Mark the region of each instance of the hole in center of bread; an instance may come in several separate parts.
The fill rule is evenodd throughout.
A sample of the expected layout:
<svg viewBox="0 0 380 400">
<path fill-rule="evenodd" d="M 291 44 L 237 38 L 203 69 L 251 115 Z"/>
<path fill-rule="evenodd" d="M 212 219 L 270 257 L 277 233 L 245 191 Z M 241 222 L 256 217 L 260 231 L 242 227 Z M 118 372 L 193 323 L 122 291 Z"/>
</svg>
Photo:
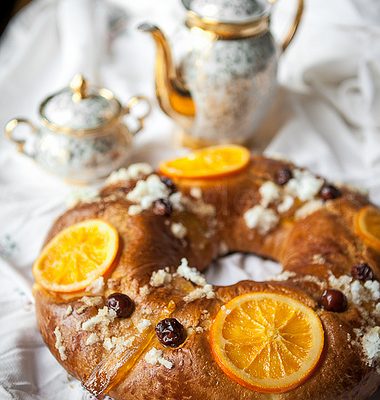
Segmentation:
<svg viewBox="0 0 380 400">
<path fill-rule="evenodd" d="M 237 252 L 219 258 L 212 263 L 205 273 L 207 282 L 217 286 L 231 285 L 243 280 L 265 281 L 283 271 L 282 266 L 277 262 L 259 257 L 255 255 Z"/>
</svg>

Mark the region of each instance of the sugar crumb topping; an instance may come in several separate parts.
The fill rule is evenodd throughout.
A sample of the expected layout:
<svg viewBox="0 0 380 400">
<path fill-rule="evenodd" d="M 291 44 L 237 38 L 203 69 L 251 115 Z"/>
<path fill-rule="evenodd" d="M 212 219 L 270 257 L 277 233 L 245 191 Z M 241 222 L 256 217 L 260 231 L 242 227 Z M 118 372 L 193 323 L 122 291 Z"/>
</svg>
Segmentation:
<svg viewBox="0 0 380 400">
<path fill-rule="evenodd" d="M 148 295 L 149 295 L 150 291 L 149 287 L 147 286 L 149 285 L 145 285 L 139 288 L 139 295 L 144 297 Z"/>
<path fill-rule="evenodd" d="M 111 184 L 116 183 L 120 181 L 124 181 L 141 179 L 143 176 L 151 174 L 153 172 L 153 168 L 149 164 L 145 163 L 136 163 L 131 165 L 127 168 L 122 168 L 116 171 L 112 172 L 106 181 L 106 184 Z"/>
<path fill-rule="evenodd" d="M 99 340 L 99 338 L 97 334 L 95 333 L 91 333 L 87 338 L 85 344 L 88 345 L 92 345 L 98 342 Z"/>
<path fill-rule="evenodd" d="M 98 296 L 93 297 L 85 296 L 80 299 L 81 303 L 82 301 L 85 305 L 90 306 L 98 306 L 103 303 L 102 297 Z"/>
<path fill-rule="evenodd" d="M 216 215 L 216 211 L 215 207 L 211 204 L 207 203 L 204 202 L 202 198 L 196 199 L 195 200 L 188 197 L 184 197 L 182 201 L 182 202 L 190 212 L 194 213 L 200 216 L 208 217 L 212 217 Z"/>
<path fill-rule="evenodd" d="M 312 263 L 315 264 L 324 264 L 326 263 L 326 259 L 322 256 L 324 255 L 318 254 L 314 254 L 312 258 Z"/>
<path fill-rule="evenodd" d="M 295 216 L 296 219 L 301 219 L 305 218 L 318 210 L 323 207 L 324 204 L 322 200 L 318 199 L 314 199 L 309 201 L 304 204 L 296 211 Z"/>
<path fill-rule="evenodd" d="M 76 313 L 79 315 L 85 312 L 89 307 L 90 306 L 84 305 L 81 306 L 77 308 L 76 309 Z"/>
<path fill-rule="evenodd" d="M 136 185 L 133 190 L 128 193 L 126 197 L 131 202 L 140 205 L 143 210 L 149 209 L 156 200 L 164 198 L 168 198 L 170 194 L 169 188 L 163 183 L 158 175 L 152 174 L 144 180 L 137 181 Z"/>
<path fill-rule="evenodd" d="M 148 351 L 145 355 L 144 359 L 148 364 L 155 365 L 160 364 L 164 366 L 165 368 L 170 369 L 173 367 L 173 363 L 163 358 L 163 354 L 162 350 L 159 350 L 154 347 Z"/>
<path fill-rule="evenodd" d="M 370 365 L 374 365 L 374 361 L 378 361 L 380 358 L 380 326 L 372 327 L 363 335 L 362 341 L 363 348 L 368 359 L 370 361 Z"/>
<path fill-rule="evenodd" d="M 278 224 L 279 218 L 273 210 L 264 208 L 262 205 L 257 205 L 247 210 L 244 214 L 244 219 L 247 226 L 249 229 L 257 228 L 260 234 L 266 234 Z"/>
<path fill-rule="evenodd" d="M 214 298 L 215 298 L 215 293 L 214 293 L 212 285 L 208 284 L 207 284 L 202 287 L 198 288 L 197 288 L 192 291 L 187 295 L 184 297 L 184 301 L 189 303 L 198 299 L 205 298 L 209 299 Z"/>
<path fill-rule="evenodd" d="M 260 234 L 266 234 L 276 226 L 280 220 L 279 215 L 288 211 L 293 207 L 295 198 L 299 198 L 302 202 L 306 202 L 296 213 L 295 217 L 299 219 L 305 217 L 323 206 L 323 202 L 315 197 L 319 192 L 324 182 L 323 180 L 317 177 L 307 170 L 293 169 L 293 176 L 283 188 L 271 181 L 266 181 L 259 187 L 259 191 L 261 198 L 260 203 L 247 210 L 244 214 L 244 219 L 248 228 L 252 229 L 256 228 Z M 275 210 L 267 207 L 274 204 Z"/>
<path fill-rule="evenodd" d="M 113 337 L 108 337 L 104 339 L 103 343 L 103 347 L 108 351 L 115 349 L 115 352 L 119 354 L 120 353 L 125 349 L 131 346 L 135 340 L 135 336 L 128 337 L 128 338 L 122 336 L 120 337 L 111 336 Z"/>
<path fill-rule="evenodd" d="M 103 297 L 97 296 L 92 297 L 88 296 L 83 296 L 80 300 L 83 304 L 83 305 L 77 308 L 76 311 L 77 314 L 81 314 L 85 311 L 90 307 L 95 307 L 101 305 L 103 301 L 102 298 Z"/>
<path fill-rule="evenodd" d="M 204 286 L 207 284 L 206 280 L 202 274 L 195 268 L 189 267 L 187 258 L 182 258 L 181 260 L 181 264 L 178 266 L 177 271 L 177 275 L 178 275 L 186 279 L 199 286 Z"/>
<path fill-rule="evenodd" d="M 360 305 L 372 301 L 378 301 L 380 298 L 380 285 L 378 281 L 367 281 L 363 283 L 357 280 L 354 280 L 351 276 L 343 275 L 338 278 L 331 273 L 330 274 L 328 280 L 331 287 L 335 289 L 341 290 L 346 296 L 349 301 L 356 305 Z"/>
<path fill-rule="evenodd" d="M 169 273 L 169 268 L 164 268 L 166 269 L 161 269 L 152 273 L 150 280 L 150 285 L 154 287 L 159 287 L 169 283 L 172 281 L 172 276 L 170 272 Z"/>
<path fill-rule="evenodd" d="M 139 332 L 139 333 L 143 333 L 150 325 L 151 327 L 151 321 L 147 319 L 142 319 L 135 324 L 136 328 Z"/>
<path fill-rule="evenodd" d="M 282 199 L 282 200 L 279 204 L 278 203 L 277 210 L 279 213 L 284 213 L 290 210 L 294 203 L 294 199 L 293 197 L 289 195 L 285 195 Z"/>
<path fill-rule="evenodd" d="M 377 280 L 369 281 L 371 280 L 367 281 L 364 284 L 365 289 L 367 289 L 371 295 L 371 300 L 376 301 L 380 299 L 380 284 Z"/>
<path fill-rule="evenodd" d="M 175 210 L 179 211 L 183 211 L 184 207 L 183 203 L 184 199 L 182 193 L 180 192 L 175 192 L 169 196 L 169 200 Z"/>
<path fill-rule="evenodd" d="M 271 181 L 267 181 L 261 185 L 259 189 L 259 192 L 261 196 L 261 205 L 265 208 L 272 203 L 280 199 L 281 194 L 280 189 L 280 187 Z"/>
<path fill-rule="evenodd" d="M 378 326 L 367 327 L 367 328 L 363 330 L 359 329 L 353 329 L 357 337 L 355 344 L 361 345 L 363 351 L 364 359 L 366 364 L 372 367 L 377 366 L 379 373 L 380 351 L 380 327 Z"/>
<path fill-rule="evenodd" d="M 140 214 L 143 210 L 141 206 L 133 204 L 134 205 L 130 205 L 128 209 L 128 215 L 133 216 Z"/>
<path fill-rule="evenodd" d="M 111 349 L 115 346 L 114 345 L 112 341 L 111 338 L 108 337 L 104 339 L 103 343 L 103 347 L 108 351 L 113 350 Z"/>
<path fill-rule="evenodd" d="M 184 239 L 187 234 L 187 230 L 185 226 L 181 223 L 180 222 L 176 223 L 175 222 L 171 224 L 171 231 L 176 238 L 180 239 Z"/>
<path fill-rule="evenodd" d="M 186 197 L 179 191 L 171 193 L 171 191 L 158 175 L 154 174 L 152 168 L 146 164 L 131 165 L 128 169 L 122 169 L 113 173 L 107 181 L 108 184 L 117 182 L 121 180 L 137 180 L 135 187 L 125 197 L 133 204 L 128 207 L 128 214 L 132 216 L 137 215 L 150 208 L 156 200 L 165 199 L 170 202 L 174 210 L 181 211 L 188 207 L 189 211 L 199 214 L 197 215 L 211 216 L 215 215 L 215 209 L 213 205 L 204 203 L 202 199 L 202 192 L 200 188 L 194 187 L 190 189 L 190 197 Z M 182 235 L 183 229 L 177 234 Z"/>
<path fill-rule="evenodd" d="M 340 290 L 345 294 L 349 302 L 353 303 L 357 308 L 363 320 L 363 324 L 361 328 L 355 328 L 354 331 L 356 338 L 351 341 L 352 345 L 360 346 L 363 353 L 365 363 L 372 367 L 377 366 L 379 374 L 380 370 L 379 364 L 380 360 L 380 328 L 376 320 L 380 315 L 380 303 L 375 304 L 380 298 L 380 285 L 378 281 L 370 281 L 362 282 L 358 280 L 354 280 L 351 276 L 343 275 L 337 278 L 331 272 L 328 280 L 330 287 Z M 367 309 L 370 305 L 372 310 Z"/>
<path fill-rule="evenodd" d="M 69 316 L 71 315 L 73 311 L 73 307 L 70 305 L 66 308 L 65 315 L 65 316 Z"/>
<path fill-rule="evenodd" d="M 190 194 L 193 198 L 197 199 L 201 199 L 202 197 L 202 190 L 198 187 L 192 187 L 190 190 Z"/>
<path fill-rule="evenodd" d="M 184 297 L 184 301 L 191 302 L 197 299 L 204 298 L 210 299 L 216 297 L 212 285 L 208 284 L 204 276 L 195 268 L 189 267 L 187 258 L 182 258 L 181 263 L 178 267 L 175 275 L 183 278 L 201 287 L 195 289 L 189 293 Z"/>
<path fill-rule="evenodd" d="M 309 171 L 307 170 L 293 169 L 293 178 L 288 181 L 285 187 L 285 191 L 292 196 L 297 197 L 302 201 L 308 201 L 312 200 L 318 194 L 324 183 L 323 179 L 318 178 Z"/>
<path fill-rule="evenodd" d="M 100 199 L 98 190 L 94 188 L 80 188 L 72 191 L 69 195 L 66 200 L 66 205 L 70 208 L 75 206 L 80 203 L 89 203 L 97 201 Z"/>
<path fill-rule="evenodd" d="M 127 194 L 126 198 L 133 204 L 129 207 L 128 212 L 129 215 L 139 215 L 141 212 L 150 208 L 156 200 L 165 199 L 170 202 L 174 210 L 183 211 L 184 207 L 184 199 L 181 192 L 172 193 L 165 183 L 161 179 L 158 175 L 153 174 L 144 179 L 138 180 L 134 188 Z"/>
<path fill-rule="evenodd" d="M 102 294 L 104 291 L 105 281 L 104 283 L 104 278 L 101 276 L 93 281 L 86 289 L 86 292 L 98 295 Z"/>
<path fill-rule="evenodd" d="M 82 323 L 81 329 L 85 331 L 90 331 L 92 330 L 98 325 L 108 326 L 111 322 L 113 322 L 116 317 L 116 313 L 114 310 L 110 309 L 106 306 L 104 306 L 104 307 L 98 310 L 98 314 L 95 316 Z"/>
<path fill-rule="evenodd" d="M 62 335 L 60 330 L 58 326 L 57 326 L 54 331 L 54 334 L 56 339 L 55 343 L 55 347 L 58 351 L 61 359 L 63 361 L 67 360 L 66 349 L 64 345 L 63 344 Z"/>
</svg>

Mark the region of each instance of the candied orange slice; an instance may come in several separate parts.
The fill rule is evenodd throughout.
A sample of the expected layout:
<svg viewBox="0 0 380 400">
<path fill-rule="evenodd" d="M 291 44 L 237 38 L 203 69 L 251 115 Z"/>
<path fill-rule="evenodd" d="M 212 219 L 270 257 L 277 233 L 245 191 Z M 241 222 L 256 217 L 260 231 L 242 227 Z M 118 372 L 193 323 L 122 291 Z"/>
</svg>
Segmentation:
<svg viewBox="0 0 380 400">
<path fill-rule="evenodd" d="M 114 227 L 104 221 L 97 219 L 93 219 L 78 223 L 73 225 L 63 230 L 48 243 L 42 251 L 39 257 L 33 265 L 33 274 L 37 283 L 49 290 L 59 292 L 72 292 L 81 290 L 87 287 L 96 279 L 103 275 L 110 268 L 117 254 L 119 239 L 118 234 Z"/>
<path fill-rule="evenodd" d="M 212 325 L 210 338 L 212 351 L 216 361 L 221 368 L 231 379 L 248 388 L 260 392 L 285 392 L 301 384 L 311 373 L 315 368 L 320 358 L 324 344 L 324 332 L 320 319 L 314 311 L 299 301 L 285 295 L 273 293 L 256 292 L 242 295 L 234 298 L 219 311 Z"/>
<path fill-rule="evenodd" d="M 359 211 L 355 216 L 354 223 L 357 234 L 362 237 L 365 242 L 371 247 L 372 247 L 380 252 L 380 211 L 372 206 L 366 206 Z"/>
<path fill-rule="evenodd" d="M 248 165 L 250 158 L 250 152 L 245 147 L 234 145 L 221 145 L 209 147 L 195 151 L 184 157 L 179 158 L 161 163 L 159 169 L 163 174 L 174 178 L 210 178 L 232 174 L 238 172 Z"/>
</svg>

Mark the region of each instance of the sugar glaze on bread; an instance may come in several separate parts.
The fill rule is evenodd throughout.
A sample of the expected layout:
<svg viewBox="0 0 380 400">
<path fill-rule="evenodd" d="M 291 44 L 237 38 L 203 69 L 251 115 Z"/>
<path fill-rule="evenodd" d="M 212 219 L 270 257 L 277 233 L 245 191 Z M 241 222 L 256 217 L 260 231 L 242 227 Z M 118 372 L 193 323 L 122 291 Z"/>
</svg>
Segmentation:
<svg viewBox="0 0 380 400">
<path fill-rule="evenodd" d="M 75 223 L 92 218 L 104 219 L 118 230 L 121 240 L 121 249 L 112 272 L 102 278 L 84 293 L 74 295 L 59 295 L 45 290 L 36 284 L 34 288 L 38 324 L 44 339 L 53 354 L 67 371 L 87 386 L 95 368 L 112 353 L 125 349 L 156 320 L 170 299 L 176 305 L 173 315 L 187 328 L 187 338 L 183 345 L 176 349 L 157 346 L 146 350 L 126 375 L 111 385 L 108 394 L 116 400 L 171 399 L 212 399 L 249 400 L 262 399 L 295 400 L 367 399 L 380 386 L 380 309 L 379 300 L 380 254 L 366 245 L 354 230 L 353 219 L 357 212 L 370 203 L 365 195 L 349 188 L 340 187 L 341 196 L 333 199 L 322 199 L 320 193 L 325 181 L 285 161 L 253 156 L 248 167 L 239 173 L 223 178 L 192 180 L 179 179 L 175 181 L 176 191 L 159 186 L 159 176 L 144 164 L 115 174 L 97 197 L 80 202 L 70 209 L 55 222 L 47 238 L 47 242 L 63 229 Z M 289 392 L 274 394 L 258 393 L 241 386 L 224 374 L 212 357 L 208 335 L 213 319 L 220 308 L 235 296 L 254 291 L 282 293 L 295 298 L 316 310 L 323 324 L 325 335 L 325 348 L 318 367 L 304 383 Z M 219 287 L 208 284 L 201 274 L 213 260 L 228 252 L 248 252 L 279 261 L 285 271 L 268 282 L 243 281 L 227 287 Z M 105 298 L 113 292 L 126 293 L 136 304 L 135 310 L 130 318 L 116 318 L 105 305 Z M 328 288 L 341 290 L 349 300 L 346 312 L 328 312 L 319 306 L 320 294 Z M 373 279 L 362 282 L 351 276 L 351 268 L 358 263 L 368 263 L 374 274 Z M 152 210 L 157 196 L 170 202 L 171 212 L 160 216 Z M 285 168 L 292 170 L 292 179 L 285 183 L 279 180 L 279 172 Z"/>
</svg>

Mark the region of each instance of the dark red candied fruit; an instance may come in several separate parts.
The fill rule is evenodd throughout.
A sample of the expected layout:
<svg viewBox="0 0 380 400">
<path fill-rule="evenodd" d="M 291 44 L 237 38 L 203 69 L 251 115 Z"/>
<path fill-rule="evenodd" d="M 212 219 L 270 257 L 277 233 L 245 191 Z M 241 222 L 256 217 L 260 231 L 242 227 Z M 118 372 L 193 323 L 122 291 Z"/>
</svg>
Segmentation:
<svg viewBox="0 0 380 400">
<path fill-rule="evenodd" d="M 163 182 L 168 189 L 169 189 L 171 194 L 177 191 L 177 188 L 173 181 L 170 178 L 163 176 L 160 177 L 162 184 Z"/>
<path fill-rule="evenodd" d="M 127 295 L 120 293 L 114 293 L 109 295 L 107 299 L 107 307 L 115 311 L 118 318 L 126 318 L 131 316 L 135 308 L 133 300 Z"/>
<path fill-rule="evenodd" d="M 293 176 L 293 174 L 290 168 L 286 167 L 283 167 L 277 171 L 275 180 L 278 185 L 285 185 Z"/>
<path fill-rule="evenodd" d="M 328 289 L 323 292 L 321 297 L 319 301 L 320 306 L 322 306 L 326 311 L 339 312 L 343 312 L 347 310 L 348 305 L 346 296 L 341 291 L 333 289 Z"/>
<path fill-rule="evenodd" d="M 342 194 L 340 190 L 335 186 L 331 184 L 324 184 L 321 189 L 320 192 L 320 196 L 324 201 L 337 199 L 337 198 L 341 197 Z"/>
<path fill-rule="evenodd" d="M 353 266 L 351 270 L 351 274 L 353 278 L 357 280 L 362 281 L 374 280 L 374 276 L 373 271 L 370 266 L 366 263 L 364 261 Z"/>
<path fill-rule="evenodd" d="M 165 216 L 170 216 L 173 210 L 172 206 L 169 200 L 167 199 L 159 199 L 155 201 L 154 201 L 152 209 L 154 214 L 156 215 Z"/>
<path fill-rule="evenodd" d="M 177 319 L 173 318 L 167 318 L 162 320 L 157 324 L 155 329 L 158 339 L 162 345 L 168 347 L 175 348 L 181 345 L 185 341 L 186 337 L 186 331 L 184 327 Z"/>
</svg>

